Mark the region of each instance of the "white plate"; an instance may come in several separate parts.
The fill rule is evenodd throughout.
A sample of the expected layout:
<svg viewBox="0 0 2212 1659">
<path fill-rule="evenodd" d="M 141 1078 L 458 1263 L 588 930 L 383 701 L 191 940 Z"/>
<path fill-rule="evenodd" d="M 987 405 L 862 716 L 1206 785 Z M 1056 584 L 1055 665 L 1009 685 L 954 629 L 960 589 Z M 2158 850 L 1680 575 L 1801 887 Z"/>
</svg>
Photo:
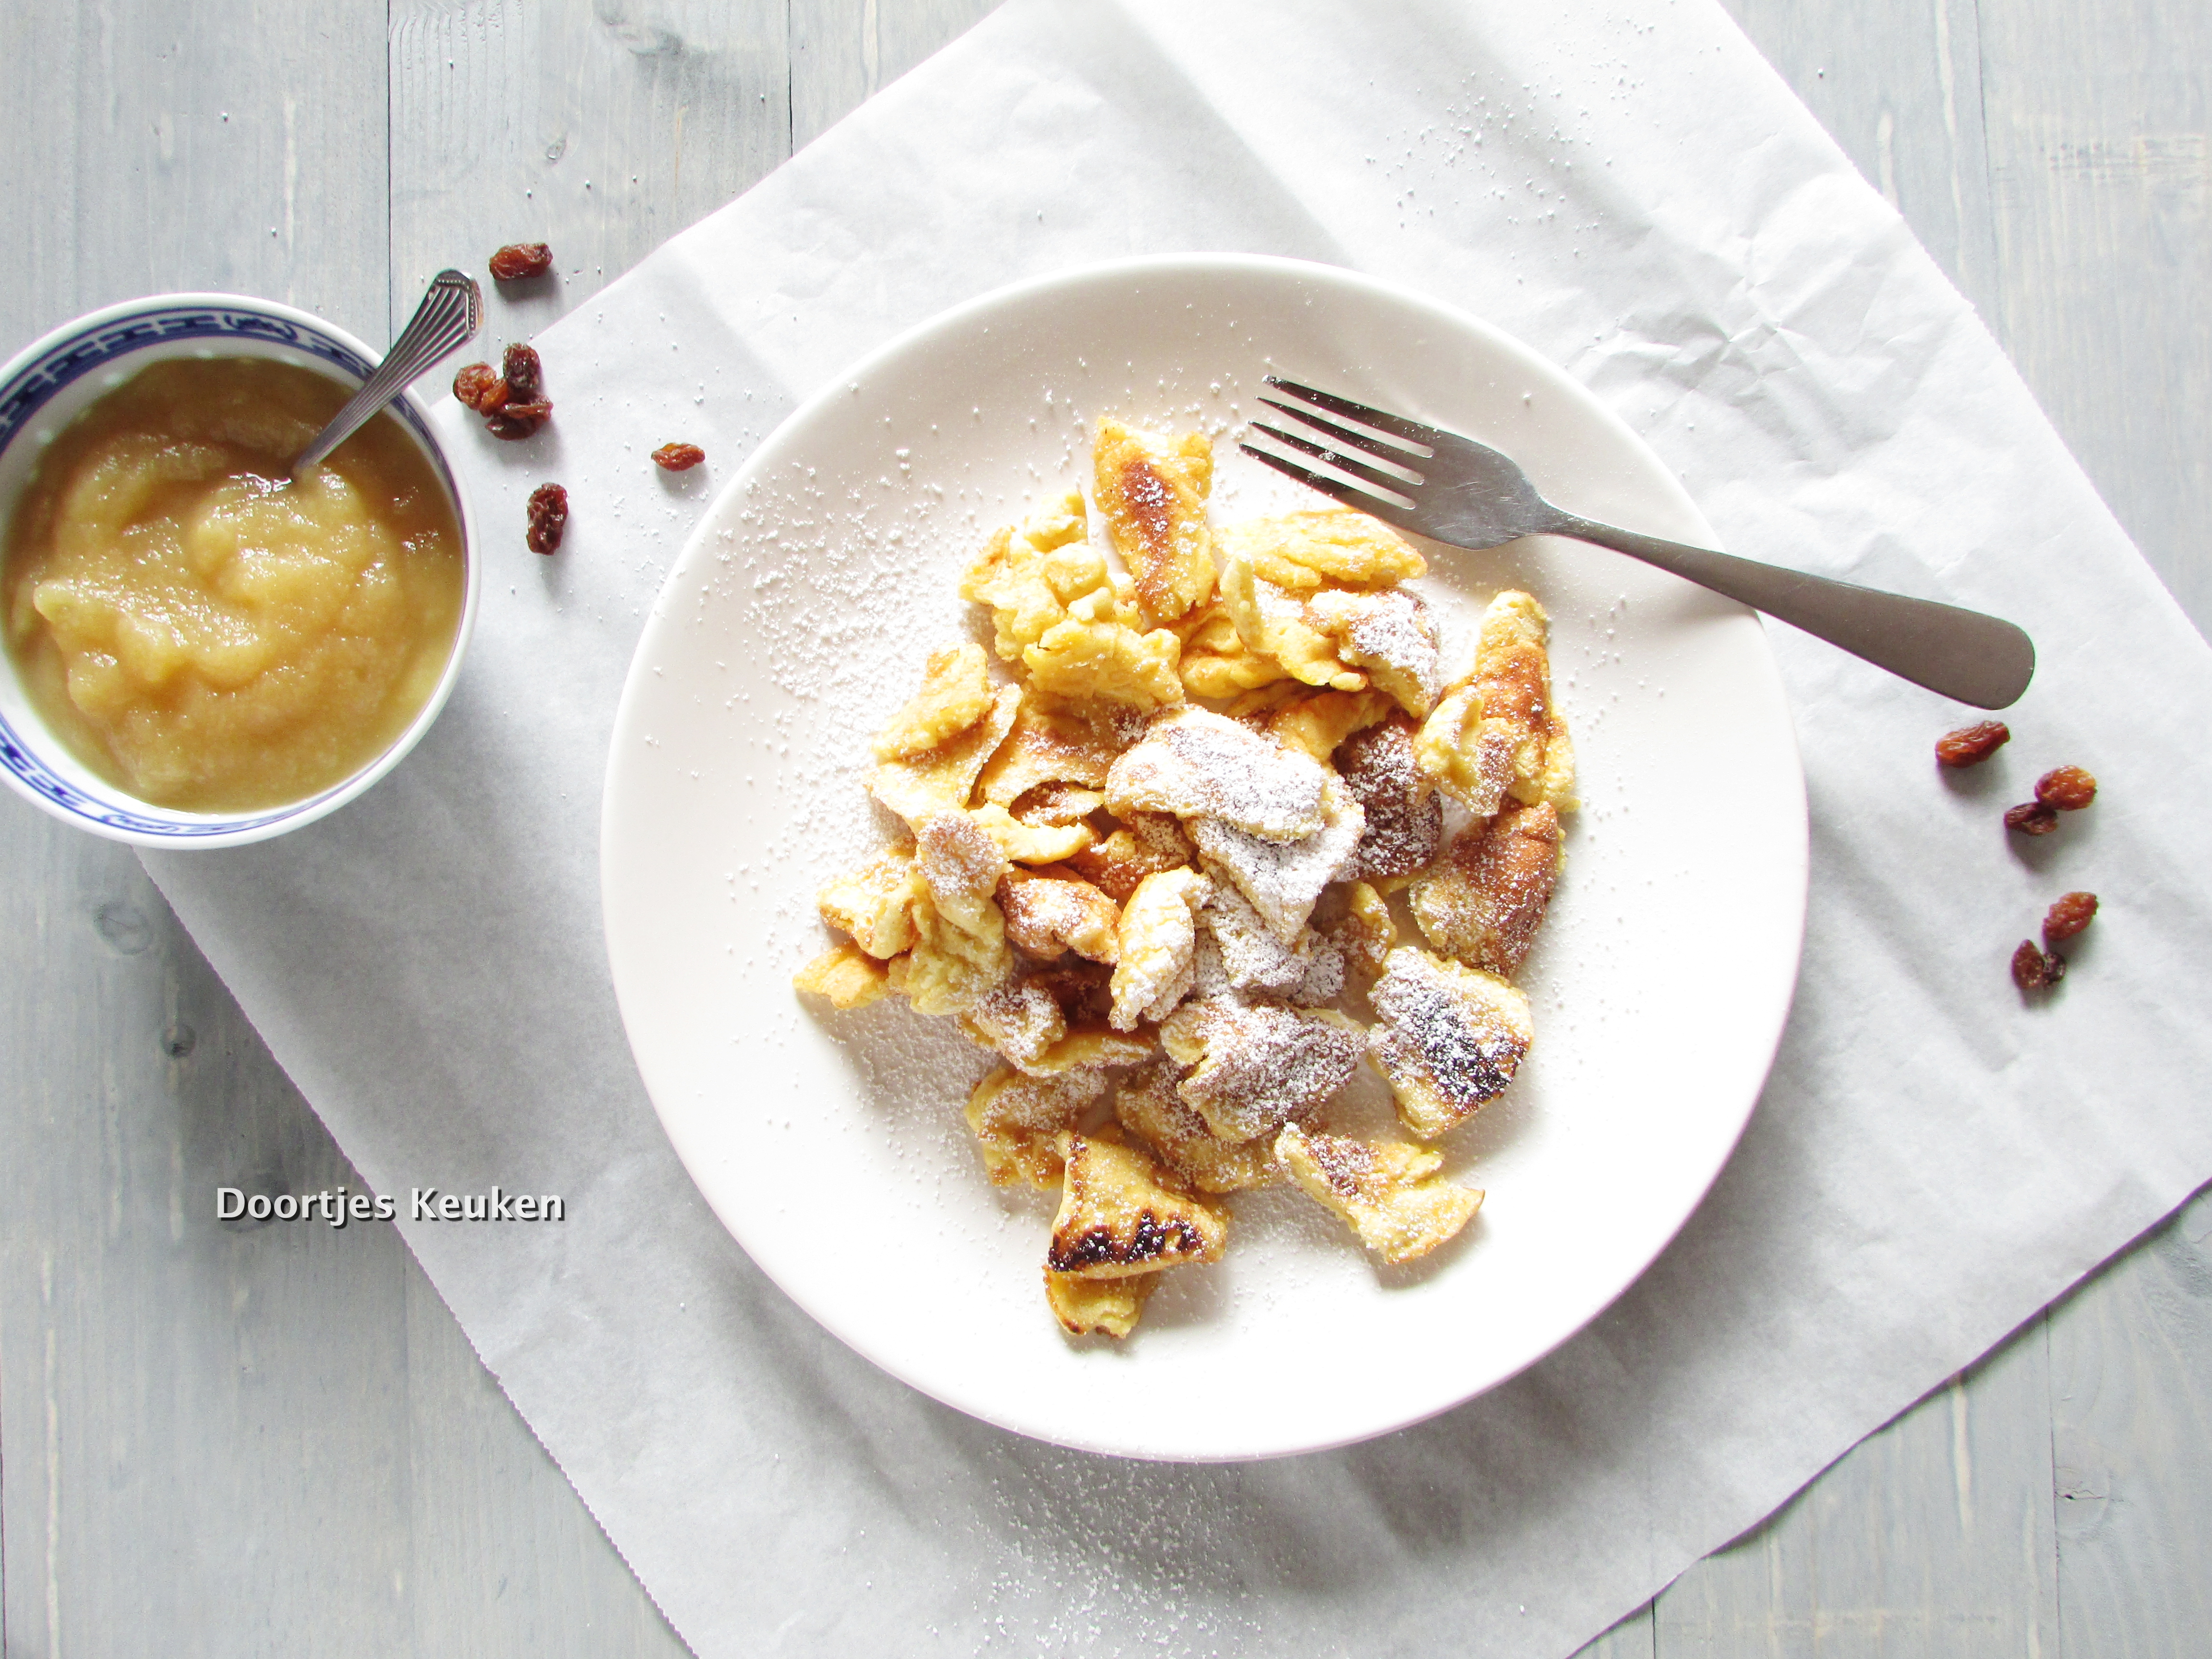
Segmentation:
<svg viewBox="0 0 2212 1659">
<path fill-rule="evenodd" d="M 1070 1446 L 1153 1459 L 1216 1460 L 1281 1455 L 1358 1441 L 1437 1413 L 1514 1375 L 1591 1320 L 1655 1258 L 1708 1188 L 1749 1117 L 1787 1013 L 1802 928 L 1807 849 L 1803 784 L 1776 668 L 1752 613 L 1606 551 L 1542 538 L 1479 555 L 1433 547 L 1425 588 L 1443 623 L 1448 672 L 1464 671 L 1479 608 L 1499 586 L 1526 586 L 1551 610 L 1557 698 L 1573 729 L 1583 782 L 1564 878 L 1527 969 L 1538 1038 L 1513 1088 L 1448 1142 L 1453 1166 L 1489 1194 L 1462 1238 L 1410 1269 L 1379 1272 L 1338 1227 L 1293 1192 L 1239 1194 L 1225 1261 L 1171 1273 L 1126 1345 L 1066 1340 L 1043 1304 L 1039 1275 L 1052 1200 L 988 1186 L 960 1110 L 986 1060 L 951 1026 L 889 1000 L 854 1015 L 800 1006 L 789 975 L 829 941 L 811 908 L 817 884 L 886 840 L 892 823 L 861 793 L 870 735 L 918 684 L 924 651 L 976 629 L 955 578 L 988 531 L 1087 476 L 1088 425 L 1100 411 L 1217 434 L 1216 520 L 1276 508 L 1300 493 L 1233 448 L 1269 371 L 1319 384 L 1498 445 L 1571 511 L 1710 545 L 1712 534 L 1673 477 L 1628 429 L 1556 369 L 1469 316 L 1337 268 L 1243 256 L 1194 256 L 1091 267 L 994 293 L 893 342 L 811 399 L 760 447 L 711 507 L 676 564 L 643 633 L 616 724 L 603 817 L 603 894 L 615 986 L 642 1076 L 677 1151 L 722 1222 L 769 1274 L 825 1327 L 884 1369 L 946 1403 L 1015 1431 Z"/>
</svg>

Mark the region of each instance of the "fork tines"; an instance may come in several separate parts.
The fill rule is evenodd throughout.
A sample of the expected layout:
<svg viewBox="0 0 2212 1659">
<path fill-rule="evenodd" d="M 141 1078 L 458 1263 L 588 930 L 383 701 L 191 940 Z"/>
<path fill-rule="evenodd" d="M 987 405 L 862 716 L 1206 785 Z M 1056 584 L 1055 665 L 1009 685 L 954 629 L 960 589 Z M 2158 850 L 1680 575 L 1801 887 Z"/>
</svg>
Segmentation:
<svg viewBox="0 0 2212 1659">
<path fill-rule="evenodd" d="M 1338 396 L 1272 375 L 1266 381 L 1298 402 L 1263 396 L 1259 401 L 1345 447 L 1340 450 L 1264 422 L 1254 422 L 1254 431 L 1343 474 L 1356 483 L 1316 471 L 1289 458 L 1245 442 L 1238 446 L 1245 453 L 1346 505 L 1397 523 L 1393 509 L 1413 507 L 1413 492 L 1424 480 L 1415 464 L 1432 452 L 1428 428 Z"/>
</svg>

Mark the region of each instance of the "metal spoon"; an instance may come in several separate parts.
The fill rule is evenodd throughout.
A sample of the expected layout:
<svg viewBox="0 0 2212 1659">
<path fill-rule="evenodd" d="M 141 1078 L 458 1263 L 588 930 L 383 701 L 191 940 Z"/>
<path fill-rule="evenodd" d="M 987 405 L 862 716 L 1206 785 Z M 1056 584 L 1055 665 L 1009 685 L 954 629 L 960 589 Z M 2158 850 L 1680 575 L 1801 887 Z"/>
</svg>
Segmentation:
<svg viewBox="0 0 2212 1659">
<path fill-rule="evenodd" d="M 289 468 L 295 479 L 321 461 L 434 362 L 474 337 L 481 325 L 482 300 L 477 284 L 466 274 L 449 268 L 434 276 L 415 314 L 377 368 Z"/>
</svg>

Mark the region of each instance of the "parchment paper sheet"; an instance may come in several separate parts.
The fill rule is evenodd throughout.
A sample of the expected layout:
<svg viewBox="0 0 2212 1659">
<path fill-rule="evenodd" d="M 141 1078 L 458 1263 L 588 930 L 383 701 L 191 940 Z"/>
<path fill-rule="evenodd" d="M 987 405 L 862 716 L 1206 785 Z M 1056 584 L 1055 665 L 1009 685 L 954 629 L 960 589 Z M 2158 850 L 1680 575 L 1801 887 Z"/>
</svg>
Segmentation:
<svg viewBox="0 0 2212 1659">
<path fill-rule="evenodd" d="M 258 848 L 148 858 L 154 875 L 362 1175 L 378 1188 L 561 1192 L 562 1226 L 399 1224 L 479 1351 L 684 1635 L 702 1652 L 1566 1653 L 1777 1505 L 1856 1441 L 1976 1357 L 2212 1176 L 2202 880 L 2212 662 L 1960 295 L 1711 0 L 1570 0 L 1551 6 L 1017 1 L 723 211 L 672 242 L 541 341 L 556 424 L 532 446 L 499 447 L 446 404 L 455 453 L 471 459 L 490 565 L 483 620 L 459 694 L 422 750 L 362 801 L 307 831 Z M 789 1306 L 721 1232 L 670 1152 L 635 1078 L 606 979 L 595 871 L 602 756 L 641 617 L 710 489 L 797 399 L 890 333 L 1006 280 L 1097 258 L 1190 248 L 1267 251 L 1356 265 L 1486 316 L 1566 367 L 1657 447 L 1735 550 L 1995 610 L 2028 627 L 2043 658 L 2009 750 L 1975 775 L 1936 776 L 1929 743 L 1966 714 L 1775 626 L 1809 775 L 1814 844 L 1809 932 L 1796 1012 L 1753 1127 L 1705 1207 L 1651 1273 L 1582 1336 L 1515 1382 L 1431 1424 L 1351 1451 L 1235 1468 L 1139 1466 L 1057 1452 L 969 1422 L 876 1373 Z M 2051 896 L 2077 886 L 2106 900 L 2060 997 L 2026 1008 L 2004 966 Z M 2058 836 L 2008 845 L 1996 814 L 2059 762 L 2089 764 L 2105 794 Z M 521 497 L 547 476 L 569 486 L 575 516 L 557 558 L 523 550 Z M 678 435 L 704 445 L 711 468 L 664 480 L 645 452 Z"/>
</svg>

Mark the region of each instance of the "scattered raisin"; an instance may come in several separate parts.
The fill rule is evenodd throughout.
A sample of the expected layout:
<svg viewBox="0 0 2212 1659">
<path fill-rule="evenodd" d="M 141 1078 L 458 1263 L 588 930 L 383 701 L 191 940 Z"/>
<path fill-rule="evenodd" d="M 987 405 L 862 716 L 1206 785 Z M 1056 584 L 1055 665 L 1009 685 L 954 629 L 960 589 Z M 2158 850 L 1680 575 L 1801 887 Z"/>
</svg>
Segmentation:
<svg viewBox="0 0 2212 1659">
<path fill-rule="evenodd" d="M 489 268 L 492 276 L 501 281 L 520 281 L 544 275 L 551 268 L 552 258 L 548 244 L 540 242 L 511 244 L 501 247 L 490 257 Z"/>
<path fill-rule="evenodd" d="M 453 395 L 462 403 L 480 413 L 489 415 L 499 410 L 507 398 L 509 388 L 507 384 L 489 364 L 480 362 L 466 365 L 457 373 L 453 384 Z"/>
<path fill-rule="evenodd" d="M 542 363 L 534 347 L 524 343 L 508 344 L 503 354 L 501 371 L 507 387 L 509 398 L 516 402 L 528 402 L 538 398 L 542 383 Z"/>
<path fill-rule="evenodd" d="M 658 466 L 670 472 L 684 471 L 702 463 L 705 458 L 704 451 L 696 446 L 686 443 L 671 442 L 653 451 L 651 458 Z"/>
<path fill-rule="evenodd" d="M 1947 733 L 1936 744 L 1936 757 L 1942 766 L 1962 769 L 1981 763 L 2009 739 L 2010 732 L 2004 723 L 1992 720 L 1982 722 Z"/>
<path fill-rule="evenodd" d="M 526 541 L 532 552 L 550 556 L 560 547 L 568 514 L 567 491 L 558 483 L 546 483 L 535 489 L 527 500 L 528 530 Z"/>
<path fill-rule="evenodd" d="M 508 441 L 526 439 L 534 434 L 544 425 L 552 410 L 550 401 L 540 400 L 525 403 L 511 402 L 488 417 L 487 427 L 495 437 Z"/>
<path fill-rule="evenodd" d="M 2060 811 L 2078 811 L 2090 806 L 2098 791 L 2094 776 L 2078 766 L 2063 766 L 2045 774 L 2038 781 L 2034 792 L 2039 804 Z"/>
<path fill-rule="evenodd" d="M 2092 893 L 2075 890 L 2063 895 L 2051 905 L 2043 923 L 2043 935 L 2046 946 L 2052 945 L 2081 933 L 2092 921 L 2099 908 L 2098 898 Z"/>
<path fill-rule="evenodd" d="M 2057 826 L 2057 813 L 2048 805 L 2038 802 L 2023 804 L 2008 809 L 2003 818 L 2007 828 L 2031 836 L 2038 836 L 2051 833 Z"/>
<path fill-rule="evenodd" d="M 2047 988 L 2063 978 L 2066 965 L 2064 957 L 2039 950 L 2032 941 L 2023 940 L 2014 954 L 2011 963 L 2011 973 L 2016 985 L 2023 991 L 2034 991 Z"/>
</svg>

